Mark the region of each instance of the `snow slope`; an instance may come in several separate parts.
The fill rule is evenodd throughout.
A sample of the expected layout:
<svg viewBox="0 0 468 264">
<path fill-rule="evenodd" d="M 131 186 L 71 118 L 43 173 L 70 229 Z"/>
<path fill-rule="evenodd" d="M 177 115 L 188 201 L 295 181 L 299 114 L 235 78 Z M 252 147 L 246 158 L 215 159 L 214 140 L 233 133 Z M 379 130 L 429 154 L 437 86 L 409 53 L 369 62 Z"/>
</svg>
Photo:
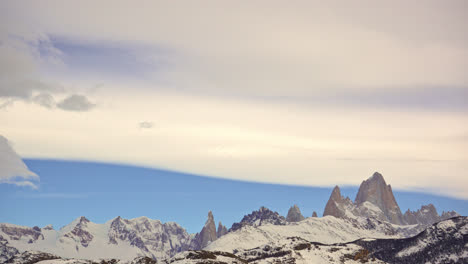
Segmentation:
<svg viewBox="0 0 468 264">
<path fill-rule="evenodd" d="M 239 230 L 231 232 L 208 245 L 205 250 L 215 250 L 231 252 L 235 250 L 254 248 L 266 244 L 275 242 L 288 237 L 299 237 L 308 241 L 318 242 L 326 244 L 346 242 L 352 241 L 361 238 L 397 238 L 405 236 L 400 230 L 410 230 L 416 226 L 396 226 L 388 223 L 376 222 L 373 220 L 361 218 L 357 219 L 341 219 L 330 216 L 319 218 L 308 218 L 300 222 L 292 223 L 285 225 L 275 225 L 267 224 L 256 227 L 246 226 Z"/>
</svg>

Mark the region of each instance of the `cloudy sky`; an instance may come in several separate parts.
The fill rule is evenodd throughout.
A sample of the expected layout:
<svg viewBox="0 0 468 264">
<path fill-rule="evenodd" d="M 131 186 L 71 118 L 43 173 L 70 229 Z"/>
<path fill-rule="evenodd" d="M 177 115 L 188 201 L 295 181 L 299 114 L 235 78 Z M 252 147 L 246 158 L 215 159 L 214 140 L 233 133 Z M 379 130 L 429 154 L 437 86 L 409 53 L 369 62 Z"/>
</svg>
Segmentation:
<svg viewBox="0 0 468 264">
<path fill-rule="evenodd" d="M 468 199 L 468 33 L 466 29 L 468 5 L 466 1 L 383 2 L 367 1 L 297 1 L 288 5 L 281 1 L 171 1 L 167 3 L 155 1 L 75 1 L 1 1 L 0 6 L 0 127 L 2 153 L 18 153 L 20 157 L 114 162 L 160 168 L 216 177 L 273 183 L 315 186 L 357 185 L 375 171 L 380 171 L 395 189 L 417 191 Z M 0 182 L 32 186 L 41 176 L 27 170 L 21 162 L 14 168 L 3 161 Z"/>
</svg>

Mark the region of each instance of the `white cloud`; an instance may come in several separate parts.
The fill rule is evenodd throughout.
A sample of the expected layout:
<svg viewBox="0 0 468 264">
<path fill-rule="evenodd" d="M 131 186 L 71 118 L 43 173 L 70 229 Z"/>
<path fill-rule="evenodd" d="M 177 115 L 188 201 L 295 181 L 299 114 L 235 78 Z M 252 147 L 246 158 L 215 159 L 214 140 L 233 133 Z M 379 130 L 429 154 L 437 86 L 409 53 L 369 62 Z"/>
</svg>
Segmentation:
<svg viewBox="0 0 468 264">
<path fill-rule="evenodd" d="M 29 170 L 26 165 L 16 153 L 10 145 L 7 139 L 0 135 L 0 183 L 14 184 L 18 186 L 28 186 L 35 189 L 37 186 L 35 182 L 39 181 L 39 176 Z"/>
<path fill-rule="evenodd" d="M 90 43 L 132 44 L 161 47 L 175 52 L 168 68 L 155 67 L 155 79 L 162 81 L 172 88 L 204 93 L 252 96 L 313 96 L 351 91 L 362 92 L 403 87 L 409 90 L 423 86 L 440 87 L 468 87 L 468 78 L 464 70 L 468 67 L 468 37 L 465 26 L 465 1 L 410 3 L 406 1 L 395 1 L 385 4 L 377 4 L 372 1 L 353 1 L 352 5 L 336 1 L 301 1 L 291 5 L 273 1 L 239 2 L 234 3 L 215 1 L 209 1 L 202 5 L 189 2 L 181 3 L 150 1 L 138 5 L 124 1 L 100 2 L 82 1 L 78 4 L 55 1 L 25 4 L 19 1 L 4 4 L 3 24 L 7 24 L 14 28 L 16 24 L 34 24 L 34 30 L 70 39 L 85 46 Z M 151 60 L 153 55 L 148 52 L 146 59 Z"/>
<path fill-rule="evenodd" d="M 82 159 L 123 162 L 154 167 L 160 167 L 228 178 L 290 184 L 318 185 L 357 184 L 376 170 L 382 172 L 394 188 L 424 190 L 467 199 L 468 171 L 466 154 L 468 126 L 466 97 L 468 84 L 468 32 L 466 28 L 466 1 L 389 2 L 357 1 L 348 4 L 341 1 L 305 1 L 286 6 L 280 1 L 232 2 L 170 2 L 144 1 L 136 5 L 128 1 L 32 2 L 13 1 L 0 3 L 0 25 L 30 42 L 46 41 L 46 54 L 55 54 L 48 60 L 35 61 L 41 50 L 4 49 L 0 66 L 5 82 L 11 82 L 10 73 L 22 76 L 32 75 L 37 82 L 24 82 L 17 86 L 2 86 L 0 92 L 12 96 L 30 97 L 49 90 L 41 88 L 42 77 L 46 76 L 66 85 L 68 94 L 82 94 L 79 87 L 91 87 L 98 83 L 107 84 L 93 93 L 93 101 L 100 107 L 85 115 L 68 111 L 51 111 L 37 105 L 20 102 L 0 113 L 3 133 L 16 142 L 17 150 L 23 155 L 34 157 Z M 77 44 L 75 48 L 86 50 L 98 46 L 102 51 L 109 47 L 149 47 L 170 50 L 167 64 L 158 65 L 151 49 L 142 49 L 130 55 L 141 56 L 134 64 L 119 64 L 116 58 L 109 67 L 118 67 L 116 76 L 103 75 L 97 66 L 107 65 L 98 61 L 114 54 L 93 58 L 92 76 L 79 74 L 78 69 L 66 65 L 61 73 L 41 74 L 55 58 L 68 55 L 54 50 L 53 35 Z M 122 65 L 141 66 L 138 62 L 147 60 L 153 74 L 137 80 L 125 77 L 141 68 L 125 69 Z M 143 131 L 135 125 L 140 120 L 152 120 L 157 125 Z M 48 96 L 38 96 L 36 102 L 43 105 L 53 105 L 54 101 Z M 0 105 L 12 103 L 9 99 Z"/>
<path fill-rule="evenodd" d="M 100 95 L 96 95 L 101 106 L 88 115 L 59 111 L 51 111 L 32 104 L 18 103 L 7 112 L 0 112 L 0 119 L 5 121 L 4 133 L 17 143 L 17 149 L 23 156 L 32 157 L 89 160 L 127 163 L 159 168 L 164 168 L 219 177 L 273 183 L 328 186 L 339 184 L 357 185 L 375 171 L 380 171 L 395 189 L 422 190 L 467 199 L 466 190 L 468 179 L 464 176 L 468 171 L 466 152 L 468 145 L 465 135 L 468 131 L 468 118 L 465 113 L 410 111 L 390 111 L 382 109 L 338 108 L 309 107 L 265 102 L 251 102 L 213 98 L 151 93 L 143 95 L 114 94 L 112 99 L 107 97 L 107 92 L 102 90 Z M 151 120 L 158 125 L 143 131 L 135 124 L 135 120 Z M 34 127 L 34 133 L 30 133 L 30 127 Z"/>
</svg>

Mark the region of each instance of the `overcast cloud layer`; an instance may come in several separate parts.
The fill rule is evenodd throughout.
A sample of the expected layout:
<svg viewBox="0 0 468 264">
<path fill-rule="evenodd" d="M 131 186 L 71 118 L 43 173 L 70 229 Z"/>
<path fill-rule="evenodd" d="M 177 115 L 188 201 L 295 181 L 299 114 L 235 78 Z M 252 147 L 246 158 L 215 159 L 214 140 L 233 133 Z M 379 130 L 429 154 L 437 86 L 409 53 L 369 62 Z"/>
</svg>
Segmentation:
<svg viewBox="0 0 468 264">
<path fill-rule="evenodd" d="M 278 183 L 316 185 L 356 184 L 376 171 L 381 171 L 394 188 L 418 190 L 468 199 L 468 162 L 466 152 L 468 148 L 468 37 L 465 1 L 387 2 L 299 1 L 289 5 L 279 1 L 231 2 L 169 2 L 141 1 L 138 5 L 125 1 L 35 2 L 12 1 L 0 3 L 0 118 L 3 134 L 14 142 L 21 156 L 112 161 L 166 168 L 221 177 Z"/>
</svg>

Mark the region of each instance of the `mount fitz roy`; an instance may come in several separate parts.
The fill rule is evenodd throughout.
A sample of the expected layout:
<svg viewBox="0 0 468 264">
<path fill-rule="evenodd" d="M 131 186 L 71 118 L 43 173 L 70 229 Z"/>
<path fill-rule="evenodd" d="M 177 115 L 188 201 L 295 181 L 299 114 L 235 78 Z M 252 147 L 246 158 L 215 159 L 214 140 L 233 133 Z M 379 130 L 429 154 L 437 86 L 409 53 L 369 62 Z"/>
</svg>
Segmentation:
<svg viewBox="0 0 468 264">
<path fill-rule="evenodd" d="M 217 226 L 212 211 L 208 213 L 207 221 L 200 232 L 196 234 L 189 234 L 183 227 L 173 222 L 164 223 L 144 217 L 132 219 L 115 218 L 103 224 L 97 224 L 90 221 L 85 217 L 80 217 L 57 231 L 50 226 L 32 228 L 10 224 L 0 224 L 0 263 L 34 263 L 49 264 L 48 260 L 56 259 L 54 264 L 65 263 L 69 264 L 74 263 L 89 264 L 96 263 L 142 263 L 146 264 L 155 263 L 360 263 L 368 261 L 375 263 L 468 263 L 468 218 L 452 211 L 439 214 L 432 204 L 422 206 L 419 210 L 402 213 L 393 194 L 391 186 L 387 185 L 382 175 L 376 172 L 373 176 L 362 182 L 354 202 L 347 197 L 343 197 L 338 186 L 334 188 L 324 210 L 323 217 L 318 217 L 316 212 L 310 217 L 305 218 L 297 205 L 292 206 L 285 217 L 264 207 L 243 217 L 240 222 L 233 224 L 229 229 L 219 222 Z"/>
<path fill-rule="evenodd" d="M 415 212 L 409 210 L 403 215 L 399 207 L 393 194 L 391 186 L 387 185 L 381 173 L 375 172 L 372 177 L 362 182 L 359 189 L 354 202 L 347 197 L 343 197 L 338 186 L 334 188 L 324 211 L 323 216 L 333 216 L 339 218 L 345 218 L 368 217 L 398 225 L 430 225 L 436 222 L 443 220 L 460 215 L 454 211 L 444 212 L 439 216 L 434 205 L 431 204 L 422 206 L 421 209 Z"/>
</svg>

